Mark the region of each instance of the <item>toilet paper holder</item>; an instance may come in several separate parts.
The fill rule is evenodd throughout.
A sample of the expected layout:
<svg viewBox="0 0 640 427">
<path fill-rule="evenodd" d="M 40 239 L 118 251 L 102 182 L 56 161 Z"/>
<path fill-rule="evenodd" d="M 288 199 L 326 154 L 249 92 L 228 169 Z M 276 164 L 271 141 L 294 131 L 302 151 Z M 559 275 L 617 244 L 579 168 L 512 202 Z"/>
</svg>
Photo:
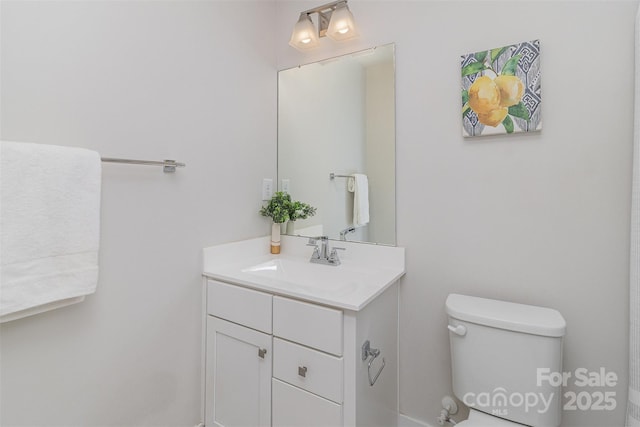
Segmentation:
<svg viewBox="0 0 640 427">
<path fill-rule="evenodd" d="M 382 359 L 382 364 L 378 371 L 372 379 L 371 372 L 371 368 L 374 361 L 380 354 L 380 350 L 370 347 L 370 341 L 366 340 L 362 346 L 361 359 L 365 361 L 370 358 L 368 362 L 367 368 L 368 372 L 368 378 L 370 386 L 374 385 L 385 366 L 386 363 L 384 357 Z"/>
</svg>

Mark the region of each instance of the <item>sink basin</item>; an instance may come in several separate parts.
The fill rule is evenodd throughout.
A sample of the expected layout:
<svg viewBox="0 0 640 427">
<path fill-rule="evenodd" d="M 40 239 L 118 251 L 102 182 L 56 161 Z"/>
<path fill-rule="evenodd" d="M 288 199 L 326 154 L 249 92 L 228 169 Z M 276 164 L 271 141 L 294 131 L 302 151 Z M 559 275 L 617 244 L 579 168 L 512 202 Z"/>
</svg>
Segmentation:
<svg viewBox="0 0 640 427">
<path fill-rule="evenodd" d="M 341 293 L 350 293 L 371 274 L 365 270 L 340 266 L 335 267 L 310 263 L 308 260 L 298 259 L 276 258 L 240 270 L 244 273 L 284 282 L 291 286 L 303 289 L 314 289 L 322 292 Z"/>
</svg>

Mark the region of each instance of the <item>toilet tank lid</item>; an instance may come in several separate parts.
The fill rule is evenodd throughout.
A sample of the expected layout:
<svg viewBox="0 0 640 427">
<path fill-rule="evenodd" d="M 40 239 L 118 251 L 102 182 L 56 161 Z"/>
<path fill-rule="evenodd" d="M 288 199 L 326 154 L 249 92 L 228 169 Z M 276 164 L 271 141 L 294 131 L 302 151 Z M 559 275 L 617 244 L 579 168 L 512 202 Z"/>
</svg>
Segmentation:
<svg viewBox="0 0 640 427">
<path fill-rule="evenodd" d="M 507 330 L 551 337 L 561 337 L 565 335 L 566 323 L 562 315 L 556 310 L 548 308 L 521 304 L 489 299 L 456 294 L 450 294 L 446 301 L 446 311 L 449 316 L 460 320 Z"/>
</svg>

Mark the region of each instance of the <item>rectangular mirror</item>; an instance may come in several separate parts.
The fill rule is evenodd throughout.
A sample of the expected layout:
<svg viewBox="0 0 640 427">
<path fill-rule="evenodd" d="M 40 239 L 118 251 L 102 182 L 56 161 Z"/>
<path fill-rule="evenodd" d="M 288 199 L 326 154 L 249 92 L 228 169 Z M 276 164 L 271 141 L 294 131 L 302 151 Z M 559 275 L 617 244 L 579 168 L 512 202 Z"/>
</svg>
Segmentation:
<svg viewBox="0 0 640 427">
<path fill-rule="evenodd" d="M 395 70 L 394 45 L 390 44 L 281 71 L 278 76 L 278 190 L 289 192 L 293 200 L 298 200 L 316 207 L 317 213 L 312 217 L 287 224 L 286 234 L 309 236 L 326 235 L 333 239 L 396 245 L 395 135 Z M 369 221 L 361 224 L 354 220 L 354 193 L 349 190 L 352 174 L 364 175 L 368 184 L 368 198 L 363 191 L 358 191 L 358 207 L 362 210 L 368 206 Z"/>
</svg>

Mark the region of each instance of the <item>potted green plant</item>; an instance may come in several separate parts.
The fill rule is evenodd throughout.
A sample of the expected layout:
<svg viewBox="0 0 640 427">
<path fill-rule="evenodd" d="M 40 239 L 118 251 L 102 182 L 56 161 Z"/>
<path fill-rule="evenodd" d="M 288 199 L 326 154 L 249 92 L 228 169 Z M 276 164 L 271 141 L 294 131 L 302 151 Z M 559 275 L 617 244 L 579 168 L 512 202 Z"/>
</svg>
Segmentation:
<svg viewBox="0 0 640 427">
<path fill-rule="evenodd" d="M 259 212 L 263 216 L 269 217 L 273 220 L 271 232 L 271 254 L 280 254 L 280 236 L 281 224 L 289 220 L 290 205 L 292 204 L 290 195 L 285 192 L 276 192 L 264 207 L 262 207 Z"/>
<path fill-rule="evenodd" d="M 294 234 L 294 224 L 296 220 L 301 219 L 306 219 L 316 214 L 316 208 L 306 203 L 298 201 L 292 201 L 289 205 L 289 213 L 288 211 L 289 219 L 287 225 L 287 234 Z"/>
</svg>

